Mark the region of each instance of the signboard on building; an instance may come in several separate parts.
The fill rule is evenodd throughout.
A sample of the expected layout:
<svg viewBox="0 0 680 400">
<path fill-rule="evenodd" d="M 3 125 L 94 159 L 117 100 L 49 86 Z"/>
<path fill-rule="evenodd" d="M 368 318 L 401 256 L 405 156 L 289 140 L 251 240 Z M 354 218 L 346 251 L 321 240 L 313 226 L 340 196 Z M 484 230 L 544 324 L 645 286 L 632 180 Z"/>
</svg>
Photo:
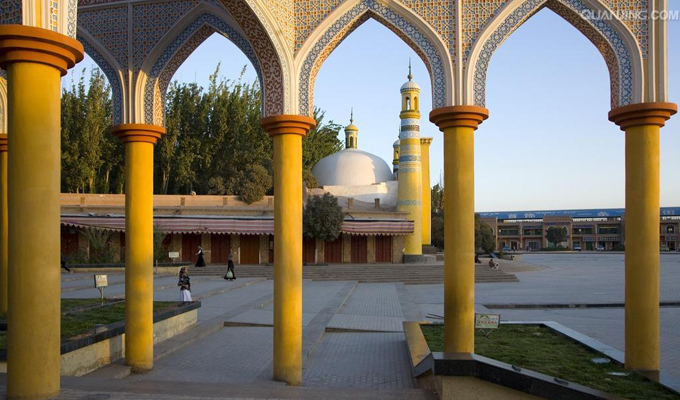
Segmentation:
<svg viewBox="0 0 680 400">
<path fill-rule="evenodd" d="M 179 252 L 169 252 L 168 258 L 169 257 L 171 259 L 175 259 L 179 258 L 180 255 Z"/>
</svg>

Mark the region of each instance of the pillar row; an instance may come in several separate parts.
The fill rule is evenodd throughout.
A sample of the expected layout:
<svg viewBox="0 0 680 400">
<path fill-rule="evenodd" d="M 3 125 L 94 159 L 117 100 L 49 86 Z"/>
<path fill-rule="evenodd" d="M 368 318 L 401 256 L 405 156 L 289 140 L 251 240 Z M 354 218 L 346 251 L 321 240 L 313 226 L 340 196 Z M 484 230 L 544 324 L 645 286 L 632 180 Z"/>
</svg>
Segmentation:
<svg viewBox="0 0 680 400">
<path fill-rule="evenodd" d="M 437 125 L 444 135 L 444 215 L 445 219 L 444 280 L 444 322 L 445 328 L 444 351 L 474 353 L 474 291 L 475 269 L 474 258 L 475 254 L 474 209 L 474 132 L 480 123 L 488 118 L 488 110 L 474 106 L 452 106 L 435 109 L 430 114 L 430 121 Z"/>
<path fill-rule="evenodd" d="M 41 399 L 56 396 L 60 390 L 60 182 L 61 157 L 60 140 L 60 78 L 83 57 L 83 46 L 76 40 L 49 30 L 19 25 L 0 25 L 0 66 L 7 71 L 8 99 L 8 131 L 12 133 L 12 151 L 7 160 L 8 188 L 8 295 L 10 299 L 8 316 L 7 398 L 12 399 Z"/>
<path fill-rule="evenodd" d="M 126 235 L 125 258 L 125 363 L 136 373 L 142 373 L 153 369 L 153 169 L 154 145 L 166 132 L 163 127 L 143 124 L 125 124 L 112 127 L 112 133 L 119 138 L 125 147 L 125 211 L 126 215 L 125 228 Z"/>
<path fill-rule="evenodd" d="M 629 105 L 612 110 L 609 114 L 609 119 L 618 125 L 625 133 L 625 169 L 626 173 L 625 200 L 626 239 L 625 244 L 625 366 L 630 369 L 645 371 L 659 371 L 659 247 L 660 186 L 659 182 L 660 130 L 668 119 L 677 112 L 677 104 L 660 102 Z"/>
<path fill-rule="evenodd" d="M 273 139 L 274 151 L 274 191 L 275 195 L 274 212 L 275 233 L 274 238 L 274 330 L 273 344 L 274 348 L 273 379 L 292 385 L 300 385 L 302 381 L 302 217 L 303 210 L 302 167 L 302 138 L 317 124 L 313 118 L 295 115 L 279 115 L 263 118 L 260 124 Z"/>
</svg>

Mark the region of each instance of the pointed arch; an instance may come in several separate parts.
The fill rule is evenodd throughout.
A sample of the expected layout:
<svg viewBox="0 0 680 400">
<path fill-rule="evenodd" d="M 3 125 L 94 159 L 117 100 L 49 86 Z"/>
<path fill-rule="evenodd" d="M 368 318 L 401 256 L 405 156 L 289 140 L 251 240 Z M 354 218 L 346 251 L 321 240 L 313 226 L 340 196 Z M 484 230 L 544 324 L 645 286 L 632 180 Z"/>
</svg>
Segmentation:
<svg viewBox="0 0 680 400">
<path fill-rule="evenodd" d="M 200 3 L 175 24 L 155 46 L 142 65 L 135 87 L 135 119 L 144 123 L 158 125 L 164 125 L 164 108 L 166 91 L 173 74 L 195 49 L 211 35 L 216 32 L 233 42 L 248 58 L 256 70 L 262 91 L 262 105 L 263 115 L 283 114 L 283 83 L 281 66 L 277 53 L 254 15 L 242 15 L 251 9 L 243 2 L 240 7 L 235 4 L 241 2 L 228 2 L 241 13 L 240 18 L 212 4 Z M 260 35 L 265 35 L 264 43 Z"/>
<path fill-rule="evenodd" d="M 126 119 L 124 114 L 126 99 L 124 95 L 125 91 L 125 77 L 123 74 L 123 69 L 118 62 L 106 48 L 85 29 L 78 26 L 77 31 L 76 39 L 82 43 L 86 54 L 91 57 L 106 76 L 112 91 L 112 106 L 113 110 L 112 121 L 114 125 L 123 123 Z"/>
<path fill-rule="evenodd" d="M 326 20 L 309 36 L 296 56 L 299 65 L 298 80 L 298 97 L 297 108 L 300 115 L 311 115 L 313 107 L 313 92 L 315 80 L 321 66 L 330 54 L 344 39 L 369 18 L 373 18 L 396 34 L 419 55 L 428 69 L 432 83 L 433 108 L 451 105 L 453 93 L 453 74 L 448 48 L 436 31 L 414 12 L 395 0 L 350 0 L 345 2 L 330 14 Z"/>
<path fill-rule="evenodd" d="M 547 7 L 563 18 L 588 38 L 602 54 L 610 74 L 611 108 L 642 102 L 643 96 L 643 69 L 642 53 L 634 35 L 623 22 L 616 18 L 606 19 L 598 17 L 607 11 L 612 17 L 616 16 L 598 0 L 511 0 L 484 29 L 473 46 L 464 70 L 464 103 L 484 107 L 485 103 L 487 73 L 490 61 L 497 48 L 521 25 L 543 8 Z"/>
</svg>

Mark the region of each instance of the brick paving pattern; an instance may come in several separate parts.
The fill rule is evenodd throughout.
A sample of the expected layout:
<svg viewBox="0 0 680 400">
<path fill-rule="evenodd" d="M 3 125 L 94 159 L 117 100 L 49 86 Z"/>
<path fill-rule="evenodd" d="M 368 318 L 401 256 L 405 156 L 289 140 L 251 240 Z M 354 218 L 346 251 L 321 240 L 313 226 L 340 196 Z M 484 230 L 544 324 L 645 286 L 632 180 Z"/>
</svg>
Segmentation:
<svg viewBox="0 0 680 400">
<path fill-rule="evenodd" d="M 407 354 L 405 350 L 403 333 L 328 333 L 308 361 L 303 373 L 303 382 L 305 386 L 349 387 L 370 388 L 391 388 L 395 389 L 414 388 L 415 383 L 412 377 Z"/>
</svg>

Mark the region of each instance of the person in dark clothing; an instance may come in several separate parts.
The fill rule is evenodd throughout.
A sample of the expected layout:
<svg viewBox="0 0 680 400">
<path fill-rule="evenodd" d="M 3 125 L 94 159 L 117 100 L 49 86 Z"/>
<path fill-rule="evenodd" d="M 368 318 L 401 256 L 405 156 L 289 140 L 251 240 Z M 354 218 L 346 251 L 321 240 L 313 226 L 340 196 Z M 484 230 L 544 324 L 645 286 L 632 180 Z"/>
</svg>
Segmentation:
<svg viewBox="0 0 680 400">
<path fill-rule="evenodd" d="M 228 256 L 228 265 L 227 272 L 224 277 L 225 280 L 234 280 L 236 279 L 234 271 L 234 265 L 231 253 Z"/>
<path fill-rule="evenodd" d="M 203 250 L 201 246 L 198 246 L 198 254 L 197 252 L 198 257 L 197 261 L 195 265 L 197 267 L 204 267 L 206 264 L 204 260 L 203 254 L 204 254 Z"/>
<path fill-rule="evenodd" d="M 66 266 L 66 262 L 63 256 L 61 258 L 61 268 L 66 270 L 66 271 L 70 273 L 71 272 L 69 268 L 67 267 Z"/>
</svg>

